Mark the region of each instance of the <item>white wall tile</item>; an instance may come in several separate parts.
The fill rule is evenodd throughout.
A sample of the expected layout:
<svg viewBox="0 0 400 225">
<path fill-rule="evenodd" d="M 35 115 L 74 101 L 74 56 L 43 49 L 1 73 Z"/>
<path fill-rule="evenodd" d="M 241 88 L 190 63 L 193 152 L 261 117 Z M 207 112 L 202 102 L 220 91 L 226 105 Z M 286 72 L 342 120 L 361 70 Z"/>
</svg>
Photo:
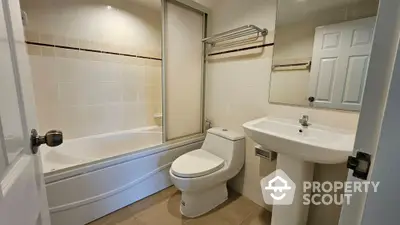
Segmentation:
<svg viewBox="0 0 400 225">
<path fill-rule="evenodd" d="M 87 91 L 90 87 L 87 86 L 81 83 L 69 82 L 71 83 L 59 83 L 58 86 L 58 104 L 62 106 L 74 106 L 85 105 L 87 102 L 87 95 L 88 97 Z"/>
<path fill-rule="evenodd" d="M 39 48 L 31 50 L 30 59 L 32 70 L 36 101 L 38 106 L 39 127 L 44 130 L 52 128 L 62 129 L 67 139 L 91 135 L 154 125 L 153 113 L 160 108 L 161 94 L 161 62 L 157 61 L 121 56 L 55 48 Z M 161 37 L 161 13 L 157 10 L 145 8 L 139 5 L 126 2 L 113 2 L 113 10 L 107 10 L 105 4 L 98 2 L 94 3 L 90 0 L 76 1 L 55 1 L 51 2 L 44 0 L 35 1 L 21 0 L 21 7 L 28 13 L 29 23 L 25 28 L 26 36 L 33 41 L 40 41 L 50 44 L 55 44 L 117 52 L 141 54 L 160 49 Z M 146 72 L 150 74 L 146 79 Z"/>
<path fill-rule="evenodd" d="M 111 132 L 121 130 L 123 129 L 123 104 L 111 104 L 107 105 L 88 106 L 88 116 L 89 114 L 88 123 L 91 129 L 91 133 L 96 134 Z"/>
<path fill-rule="evenodd" d="M 66 139 L 70 139 L 87 136 L 91 133 L 91 129 L 88 118 L 89 118 L 88 109 L 87 107 L 69 106 L 62 106 L 58 108 L 60 118 L 59 116 L 60 122 L 60 128 L 63 132 Z"/>
<path fill-rule="evenodd" d="M 145 126 L 148 122 L 149 113 L 147 112 L 149 111 L 146 107 L 148 106 L 144 103 L 133 103 L 131 104 L 124 104 L 124 129 L 133 128 L 131 127 L 136 128 Z"/>
</svg>

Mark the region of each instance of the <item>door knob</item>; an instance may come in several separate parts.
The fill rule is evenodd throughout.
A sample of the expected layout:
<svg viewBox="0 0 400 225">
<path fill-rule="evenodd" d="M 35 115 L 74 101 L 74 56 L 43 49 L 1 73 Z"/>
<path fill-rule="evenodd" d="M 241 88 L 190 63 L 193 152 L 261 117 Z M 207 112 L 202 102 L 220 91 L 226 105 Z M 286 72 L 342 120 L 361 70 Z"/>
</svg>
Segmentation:
<svg viewBox="0 0 400 225">
<path fill-rule="evenodd" d="M 46 133 L 45 136 L 40 136 L 37 131 L 38 130 L 32 129 L 30 138 L 31 146 L 32 153 L 35 154 L 38 152 L 38 148 L 43 144 L 45 144 L 50 147 L 55 147 L 61 145 L 63 142 L 63 134 L 61 131 L 55 130 L 51 130 Z"/>
</svg>

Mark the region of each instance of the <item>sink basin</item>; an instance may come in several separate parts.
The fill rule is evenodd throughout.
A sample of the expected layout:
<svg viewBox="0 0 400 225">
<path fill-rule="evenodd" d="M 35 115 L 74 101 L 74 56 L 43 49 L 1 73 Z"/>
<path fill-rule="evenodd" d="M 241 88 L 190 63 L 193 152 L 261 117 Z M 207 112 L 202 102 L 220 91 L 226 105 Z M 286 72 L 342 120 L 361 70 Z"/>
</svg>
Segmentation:
<svg viewBox="0 0 400 225">
<path fill-rule="evenodd" d="M 347 131 L 333 129 L 328 127 L 313 124 L 307 128 L 302 128 L 298 122 L 294 120 L 279 119 L 267 118 L 267 117 L 248 122 L 243 125 L 246 134 L 253 140 L 264 148 L 278 153 L 287 155 L 309 162 L 327 164 L 334 164 L 346 162 L 348 156 L 352 154 L 355 138 L 355 134 Z"/>
<path fill-rule="evenodd" d="M 350 132 L 313 124 L 307 128 L 303 128 L 296 120 L 292 120 L 269 118 L 266 117 L 245 123 L 243 126 L 246 134 L 257 143 L 266 149 L 274 151 L 278 153 L 276 166 L 277 170 L 282 171 L 290 180 L 295 189 L 304 185 L 304 181 L 313 182 L 314 168 L 315 163 L 328 164 L 344 163 L 352 153 L 355 138 L 355 134 Z M 303 219 L 308 217 L 309 206 L 303 203 L 303 195 L 305 190 L 301 191 L 295 191 L 291 205 L 275 205 L 275 200 L 272 213 L 271 225 L 292 224 L 305 225 L 308 223 Z M 266 177 L 268 183 L 276 181 L 273 179 L 283 179 L 287 185 L 287 181 L 274 172 Z M 267 187 L 261 183 L 262 191 Z M 267 205 L 270 202 L 264 199 Z M 308 190 L 308 195 L 312 192 Z M 311 123 L 313 122 L 311 117 Z M 290 217 L 285 215 L 291 215 Z"/>
</svg>

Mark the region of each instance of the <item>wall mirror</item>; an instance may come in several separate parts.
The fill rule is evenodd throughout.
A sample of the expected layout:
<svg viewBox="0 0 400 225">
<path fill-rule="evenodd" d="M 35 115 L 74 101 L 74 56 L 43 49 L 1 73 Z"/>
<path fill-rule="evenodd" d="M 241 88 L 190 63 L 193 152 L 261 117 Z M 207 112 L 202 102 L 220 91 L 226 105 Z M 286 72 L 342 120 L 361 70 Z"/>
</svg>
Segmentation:
<svg viewBox="0 0 400 225">
<path fill-rule="evenodd" d="M 294 105 L 357 111 L 360 110 L 371 50 L 379 0 L 278 0 L 277 18 L 276 23 L 274 52 L 270 86 L 270 103 Z"/>
</svg>

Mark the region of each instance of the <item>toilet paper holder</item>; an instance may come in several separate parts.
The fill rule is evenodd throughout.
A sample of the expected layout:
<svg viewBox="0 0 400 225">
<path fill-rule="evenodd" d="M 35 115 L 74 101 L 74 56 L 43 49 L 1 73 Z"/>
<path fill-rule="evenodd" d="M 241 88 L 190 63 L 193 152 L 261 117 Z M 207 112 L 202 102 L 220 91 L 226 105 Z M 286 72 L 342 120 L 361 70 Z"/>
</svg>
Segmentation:
<svg viewBox="0 0 400 225">
<path fill-rule="evenodd" d="M 273 151 L 268 149 L 264 149 L 262 146 L 258 145 L 256 145 L 255 148 L 255 155 L 262 158 L 267 159 L 267 160 L 272 162 L 272 161 L 276 160 L 277 157 L 277 153 Z"/>
</svg>

